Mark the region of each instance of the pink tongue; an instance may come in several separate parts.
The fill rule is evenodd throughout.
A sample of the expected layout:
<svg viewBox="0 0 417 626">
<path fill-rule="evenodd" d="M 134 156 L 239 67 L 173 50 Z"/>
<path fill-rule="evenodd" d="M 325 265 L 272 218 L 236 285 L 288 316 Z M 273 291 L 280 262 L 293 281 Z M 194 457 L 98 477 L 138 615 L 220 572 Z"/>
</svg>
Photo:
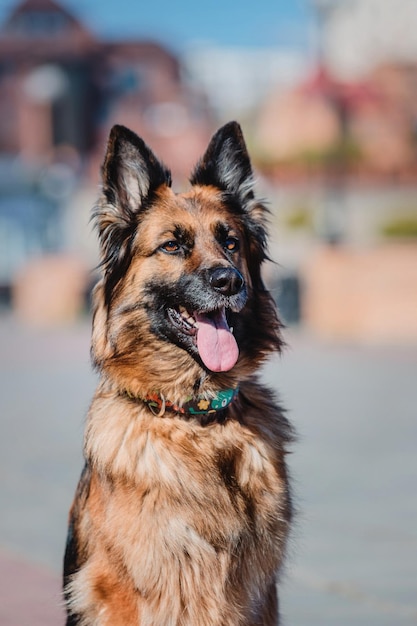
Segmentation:
<svg viewBox="0 0 417 626">
<path fill-rule="evenodd" d="M 208 369 L 215 372 L 228 371 L 235 365 L 239 355 L 239 350 L 235 339 L 227 323 L 224 308 L 216 313 L 209 316 L 203 314 L 193 313 L 198 324 L 197 341 L 197 346 L 201 359 Z"/>
</svg>

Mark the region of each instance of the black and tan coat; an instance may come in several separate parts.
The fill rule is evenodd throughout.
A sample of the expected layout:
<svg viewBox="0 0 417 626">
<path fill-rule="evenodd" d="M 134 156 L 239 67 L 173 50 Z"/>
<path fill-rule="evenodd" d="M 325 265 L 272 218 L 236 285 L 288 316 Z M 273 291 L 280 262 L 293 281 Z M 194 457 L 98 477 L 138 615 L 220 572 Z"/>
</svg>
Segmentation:
<svg viewBox="0 0 417 626">
<path fill-rule="evenodd" d="M 191 190 L 178 195 L 172 191 L 169 172 L 135 134 L 119 125 L 112 130 L 103 169 L 103 194 L 93 214 L 101 243 L 102 279 L 95 289 L 92 356 L 101 378 L 88 414 L 85 438 L 85 466 L 71 510 L 64 578 L 68 625 L 101 626 L 272 626 L 278 623 L 277 579 L 284 555 L 292 515 L 285 456 L 292 432 L 271 391 L 258 382 L 257 371 L 268 355 L 281 349 L 280 326 L 272 298 L 262 283 L 261 266 L 266 256 L 265 207 L 254 198 L 251 166 L 239 125 L 230 123 L 218 131 L 191 177 Z M 146 400 L 153 394 L 180 408 L 191 398 L 213 399 L 224 390 L 234 390 L 236 397 L 226 408 L 207 415 L 192 415 L 173 410 L 155 412 Z"/>
</svg>

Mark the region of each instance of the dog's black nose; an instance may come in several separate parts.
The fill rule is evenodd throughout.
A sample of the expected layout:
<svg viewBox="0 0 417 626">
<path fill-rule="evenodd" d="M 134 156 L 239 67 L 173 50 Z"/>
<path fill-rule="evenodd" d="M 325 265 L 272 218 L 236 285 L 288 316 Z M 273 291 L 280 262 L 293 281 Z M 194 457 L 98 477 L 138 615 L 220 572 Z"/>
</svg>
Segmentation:
<svg viewBox="0 0 417 626">
<path fill-rule="evenodd" d="M 242 289 L 244 282 L 242 275 L 236 269 L 220 267 L 210 271 L 209 278 L 210 285 L 217 291 L 223 295 L 228 296 L 236 295 Z"/>
</svg>

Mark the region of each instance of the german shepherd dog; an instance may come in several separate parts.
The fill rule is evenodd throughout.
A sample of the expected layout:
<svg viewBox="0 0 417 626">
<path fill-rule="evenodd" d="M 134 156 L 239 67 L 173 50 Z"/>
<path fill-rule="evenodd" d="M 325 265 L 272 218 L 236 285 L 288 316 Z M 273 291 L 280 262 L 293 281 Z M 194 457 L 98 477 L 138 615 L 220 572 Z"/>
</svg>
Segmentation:
<svg viewBox="0 0 417 626">
<path fill-rule="evenodd" d="M 177 195 L 171 189 L 171 174 L 137 135 L 121 125 L 112 129 L 102 170 L 102 194 L 93 215 L 100 239 L 102 276 L 94 291 L 92 360 L 101 377 L 88 414 L 84 447 L 86 461 L 71 510 L 64 571 L 64 591 L 68 626 L 270 626 L 278 624 L 277 578 L 283 559 L 291 518 L 291 502 L 285 457 L 293 433 L 272 392 L 258 381 L 256 372 L 269 354 L 282 350 L 281 327 L 272 298 L 262 282 L 261 266 L 266 257 L 266 208 L 255 198 L 252 168 L 239 124 L 232 122 L 218 130 L 191 176 L 191 189 Z"/>
</svg>

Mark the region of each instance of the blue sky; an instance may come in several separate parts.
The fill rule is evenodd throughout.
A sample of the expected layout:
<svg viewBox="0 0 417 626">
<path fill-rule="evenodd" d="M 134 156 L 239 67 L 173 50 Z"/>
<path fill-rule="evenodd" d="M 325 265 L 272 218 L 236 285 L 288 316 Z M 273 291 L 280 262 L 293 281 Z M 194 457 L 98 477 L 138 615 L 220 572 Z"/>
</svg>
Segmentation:
<svg viewBox="0 0 417 626">
<path fill-rule="evenodd" d="M 60 0 L 61 3 L 83 19 L 90 28 L 99 35 L 109 37 L 144 37 L 155 38 L 179 50 L 195 42 L 205 42 L 222 45 L 245 46 L 271 46 L 305 48 L 308 44 L 312 12 L 312 0 L 224 0 L 208 2 L 199 2 L 195 0 L 153 0 Z M 2 22 L 8 11 L 18 3 L 11 0 L 0 0 L 0 18 Z"/>
</svg>

